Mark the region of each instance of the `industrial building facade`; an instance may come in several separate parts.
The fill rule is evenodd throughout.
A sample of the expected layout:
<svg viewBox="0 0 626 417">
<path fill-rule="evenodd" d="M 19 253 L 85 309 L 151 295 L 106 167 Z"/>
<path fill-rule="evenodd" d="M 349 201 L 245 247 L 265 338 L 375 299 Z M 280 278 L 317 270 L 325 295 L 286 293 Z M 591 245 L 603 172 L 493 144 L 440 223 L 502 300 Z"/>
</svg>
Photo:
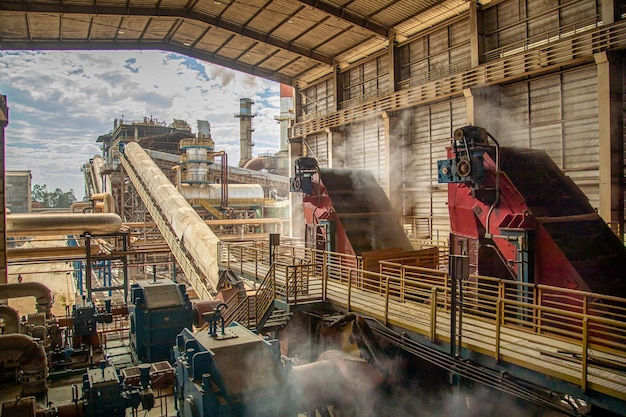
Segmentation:
<svg viewBox="0 0 626 417">
<path fill-rule="evenodd" d="M 77 2 L 49 3 L 15 0 L 0 4 L 0 38 L 4 49 L 99 49 L 160 48 L 189 55 L 295 87 L 295 123 L 289 131 L 292 160 L 303 154 L 317 158 L 321 166 L 371 169 L 406 222 L 406 230 L 416 237 L 444 238 L 448 230 L 445 186 L 437 185 L 436 161 L 442 157 L 455 128 L 468 124 L 485 127 L 504 145 L 543 149 L 582 188 L 592 204 L 617 233 L 623 234 L 624 210 L 623 69 L 620 54 L 626 44 L 626 30 L 620 1 L 556 0 L 448 1 L 385 1 L 375 5 L 370 2 L 287 2 L 276 0 L 257 5 L 200 1 L 190 5 L 183 1 L 130 3 L 113 1 L 107 6 L 94 7 Z"/>
<path fill-rule="evenodd" d="M 469 124 L 486 127 L 502 145 L 545 150 L 561 169 L 584 191 L 591 203 L 616 232 L 623 230 L 624 173 L 623 118 L 623 68 L 619 51 L 623 22 L 612 20 L 616 12 L 610 2 L 575 1 L 564 2 L 507 0 L 479 6 L 473 2 L 468 12 L 401 42 L 392 42 L 387 50 L 301 89 L 298 121 L 292 130 L 292 143 L 302 138 L 303 149 L 328 167 L 364 168 L 373 171 L 397 209 L 401 211 L 417 238 L 446 238 L 448 230 L 447 187 L 437 184 L 437 160 L 443 158 L 455 128 Z"/>
</svg>

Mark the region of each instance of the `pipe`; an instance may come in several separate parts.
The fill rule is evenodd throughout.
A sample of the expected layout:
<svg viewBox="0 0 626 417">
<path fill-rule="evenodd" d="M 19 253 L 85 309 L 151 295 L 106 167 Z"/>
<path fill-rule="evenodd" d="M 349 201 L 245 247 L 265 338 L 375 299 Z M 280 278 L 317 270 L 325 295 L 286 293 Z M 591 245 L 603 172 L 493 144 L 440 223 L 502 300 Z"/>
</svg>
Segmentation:
<svg viewBox="0 0 626 417">
<path fill-rule="evenodd" d="M 25 282 L 21 283 L 16 283 L 0 284 L 0 299 L 7 299 L 30 296 L 35 297 L 37 301 L 36 308 L 38 313 L 44 313 L 50 316 L 51 312 L 52 302 L 52 297 L 50 289 L 42 283 L 36 282 Z"/>
<path fill-rule="evenodd" d="M 93 208 L 93 206 L 91 202 L 84 202 L 80 201 L 82 202 L 76 202 L 71 204 L 70 207 L 70 212 L 73 213 L 78 213 L 82 212 L 83 213 L 88 210 Z"/>
<path fill-rule="evenodd" d="M 98 194 L 93 194 L 90 198 L 93 202 L 95 207 L 102 207 L 102 210 L 98 212 L 107 213 L 115 213 L 115 200 L 113 196 L 109 193 L 100 193 Z M 102 205 L 98 204 L 102 203 Z"/>
<path fill-rule="evenodd" d="M 7 236 L 27 236 L 31 235 L 42 236 L 75 235 L 81 235 L 86 233 L 97 234 L 108 234 L 118 232 L 122 225 L 122 221 L 119 215 L 114 213 L 94 214 L 64 213 L 52 213 L 43 215 L 23 214 L 13 214 L 6 216 L 6 232 Z"/>
<path fill-rule="evenodd" d="M 47 374 L 47 358 L 44 347 L 31 337 L 23 334 L 0 335 L 0 362 L 17 362 L 20 367 L 20 374 L 19 378 L 23 382 L 21 396 L 39 394 L 47 390 L 46 378 Z"/>
<path fill-rule="evenodd" d="M 8 334 L 19 333 L 19 325 L 20 319 L 19 314 L 16 309 L 6 305 L 0 305 L 0 316 L 4 321 L 4 334 Z"/>
</svg>

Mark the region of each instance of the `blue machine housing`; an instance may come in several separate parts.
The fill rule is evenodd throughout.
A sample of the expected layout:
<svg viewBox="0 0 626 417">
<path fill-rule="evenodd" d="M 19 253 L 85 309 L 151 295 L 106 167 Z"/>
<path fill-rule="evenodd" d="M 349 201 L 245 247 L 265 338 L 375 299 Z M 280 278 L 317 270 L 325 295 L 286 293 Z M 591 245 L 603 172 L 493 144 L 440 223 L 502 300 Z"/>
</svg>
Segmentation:
<svg viewBox="0 0 626 417">
<path fill-rule="evenodd" d="M 289 384 L 285 383 L 284 367 L 280 365 L 280 355 L 278 345 L 262 339 L 243 326 L 234 323 L 222 332 L 219 328 L 214 334 L 204 331 L 193 333 L 185 328 L 177 338 L 177 343 L 173 350 L 176 361 L 176 375 L 175 392 L 177 412 L 178 417 L 240 417 L 253 415 L 258 417 L 288 415 L 297 415 L 295 407 L 289 396 Z"/>
<path fill-rule="evenodd" d="M 126 415 L 126 408 L 132 408 L 137 409 L 142 401 L 142 395 L 139 389 L 126 386 L 115 367 L 105 363 L 101 363 L 99 368 L 89 369 L 83 376 L 83 402 L 85 415 L 93 417 L 122 417 Z"/>
<path fill-rule="evenodd" d="M 130 317 L 130 340 L 138 359 L 143 362 L 155 362 L 171 359 L 171 341 L 176 339 L 177 335 L 185 328 L 192 328 L 193 322 L 193 313 L 192 306 L 186 291 L 184 284 L 178 284 L 170 280 L 156 282 L 150 281 L 140 281 L 131 285 L 131 304 L 129 309 Z"/>
</svg>

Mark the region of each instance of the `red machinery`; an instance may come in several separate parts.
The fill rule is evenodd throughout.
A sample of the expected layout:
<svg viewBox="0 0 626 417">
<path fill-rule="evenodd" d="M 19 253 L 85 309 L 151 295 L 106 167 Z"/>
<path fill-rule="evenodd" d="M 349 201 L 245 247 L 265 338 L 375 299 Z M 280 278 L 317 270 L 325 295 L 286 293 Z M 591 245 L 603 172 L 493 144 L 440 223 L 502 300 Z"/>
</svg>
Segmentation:
<svg viewBox="0 0 626 417">
<path fill-rule="evenodd" d="M 303 207 L 307 227 L 306 234 L 308 246 L 330 251 L 356 255 L 360 255 L 365 252 L 383 249 L 398 248 L 407 251 L 413 248 L 401 226 L 399 216 L 394 212 L 386 195 L 370 171 L 364 170 L 330 169 L 319 168 L 315 159 L 306 157 L 297 159 L 295 167 L 295 176 L 291 182 L 291 192 L 303 192 Z"/>
<path fill-rule="evenodd" d="M 496 140 L 481 127 L 467 126 L 456 130 L 448 154 L 449 159 L 438 162 L 439 183 L 448 183 L 448 199 L 451 227 L 450 253 L 455 254 L 467 254 L 470 258 L 471 272 L 521 281 L 626 297 L 625 275 L 626 267 L 626 249 L 589 203 L 586 197 L 570 178 L 564 175 L 545 152 L 520 148 L 500 147 Z"/>
</svg>

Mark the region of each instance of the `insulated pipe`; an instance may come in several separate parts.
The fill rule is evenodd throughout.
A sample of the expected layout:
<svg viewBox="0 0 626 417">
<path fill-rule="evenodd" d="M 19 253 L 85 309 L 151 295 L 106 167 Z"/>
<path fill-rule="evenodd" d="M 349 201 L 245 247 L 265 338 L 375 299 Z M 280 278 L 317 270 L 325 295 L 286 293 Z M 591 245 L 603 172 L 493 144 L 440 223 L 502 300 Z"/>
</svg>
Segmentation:
<svg viewBox="0 0 626 417">
<path fill-rule="evenodd" d="M 70 212 L 73 213 L 83 213 L 87 210 L 92 209 L 93 206 L 91 202 L 75 202 L 70 205 Z"/>
<path fill-rule="evenodd" d="M 102 181 L 102 173 L 104 170 L 105 163 L 103 158 L 99 155 L 94 155 L 91 162 L 93 169 L 93 179 L 95 187 L 94 188 L 96 193 L 102 193 L 104 189 Z"/>
<path fill-rule="evenodd" d="M 19 314 L 16 309 L 6 305 L 0 305 L 0 316 L 4 321 L 4 334 L 8 334 L 19 333 L 19 325 L 20 319 Z"/>
<path fill-rule="evenodd" d="M 38 313 L 45 313 L 50 316 L 51 312 L 52 302 L 52 297 L 50 289 L 42 283 L 36 282 L 24 282 L 20 283 L 16 283 L 0 284 L 0 299 L 7 299 L 30 296 L 35 297 L 37 301 L 36 308 Z"/>
<path fill-rule="evenodd" d="M 47 358 L 44 347 L 31 337 L 23 334 L 0 335 L 0 362 L 18 362 L 21 371 L 20 378 L 23 382 L 22 389 L 22 396 L 42 393 L 47 390 L 46 378 L 47 370 Z"/>
<path fill-rule="evenodd" d="M 100 193 L 98 194 L 93 194 L 90 198 L 94 203 L 94 207 L 99 206 L 99 203 L 102 203 L 102 213 L 115 213 L 115 200 L 113 196 L 109 193 Z"/>
<path fill-rule="evenodd" d="M 6 216 L 6 232 L 7 236 L 27 236 L 31 235 L 42 236 L 75 235 L 81 235 L 85 233 L 96 234 L 108 234 L 118 232 L 122 225 L 122 221 L 119 215 L 114 213 L 94 214 L 66 213 L 54 213 L 50 214 L 32 215 L 34 214 L 13 214 Z"/>
</svg>

